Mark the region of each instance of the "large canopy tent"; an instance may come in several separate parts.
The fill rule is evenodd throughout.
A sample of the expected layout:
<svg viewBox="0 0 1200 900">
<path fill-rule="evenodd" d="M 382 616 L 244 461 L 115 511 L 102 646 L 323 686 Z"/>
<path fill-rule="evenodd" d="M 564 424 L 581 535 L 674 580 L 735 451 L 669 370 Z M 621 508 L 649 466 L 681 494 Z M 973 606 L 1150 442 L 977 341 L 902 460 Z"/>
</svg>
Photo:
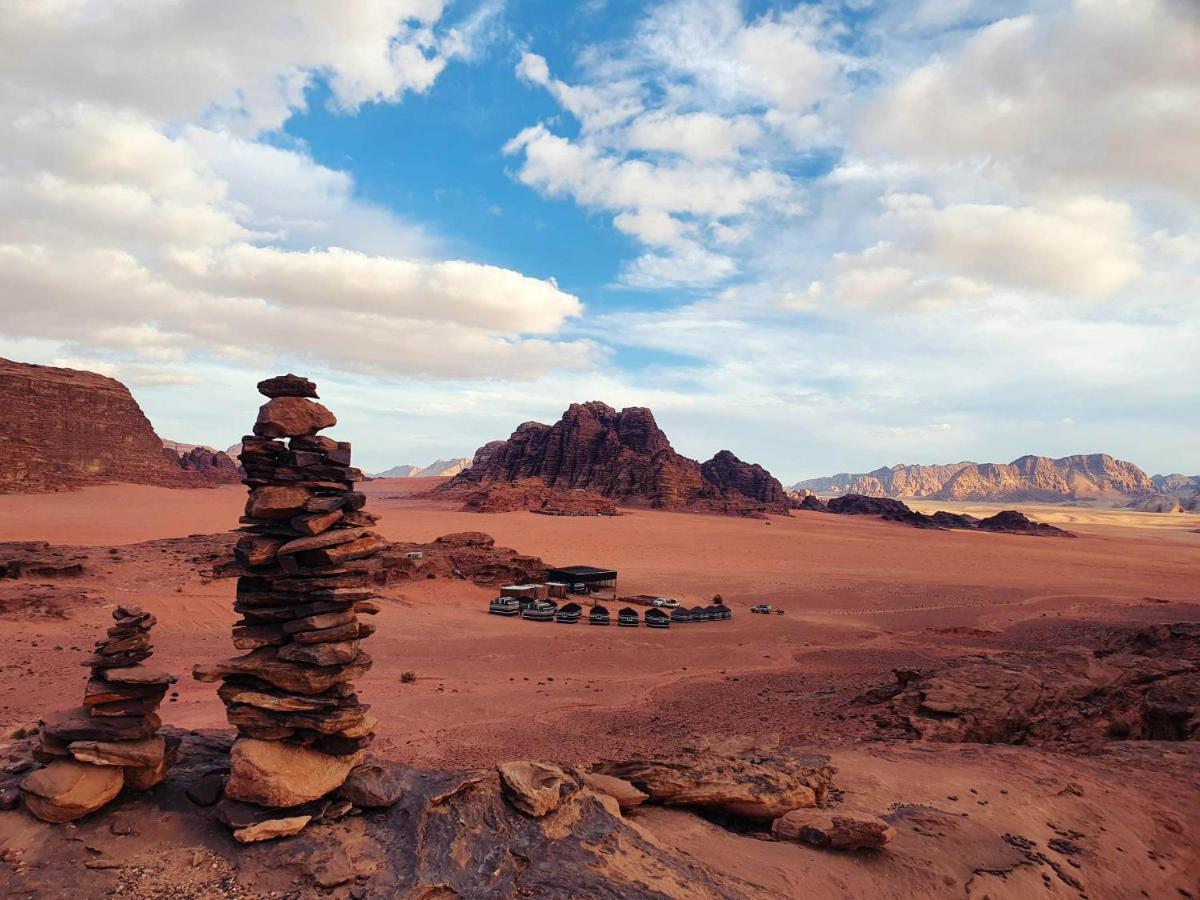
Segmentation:
<svg viewBox="0 0 1200 900">
<path fill-rule="evenodd" d="M 587 594 L 599 591 L 616 591 L 617 574 L 615 570 L 586 566 L 571 566 L 567 567 L 549 569 L 547 573 L 547 580 L 567 584 L 572 592 Z"/>
</svg>

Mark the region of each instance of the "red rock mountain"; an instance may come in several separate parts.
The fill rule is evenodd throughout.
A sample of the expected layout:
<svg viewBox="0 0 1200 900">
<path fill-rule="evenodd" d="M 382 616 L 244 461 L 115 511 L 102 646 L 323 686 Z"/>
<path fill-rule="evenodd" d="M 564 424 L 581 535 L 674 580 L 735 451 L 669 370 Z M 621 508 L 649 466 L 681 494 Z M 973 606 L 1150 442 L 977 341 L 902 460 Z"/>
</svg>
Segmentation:
<svg viewBox="0 0 1200 900">
<path fill-rule="evenodd" d="M 668 509 L 686 508 L 737 514 L 764 512 L 786 513 L 790 503 L 780 483 L 760 466 L 747 464 L 725 450 L 703 465 L 676 452 L 648 409 L 633 407 L 618 411 L 599 401 L 571 405 L 554 426 L 529 421 L 519 426 L 507 441 L 493 441 L 476 451 L 471 467 L 437 490 L 459 496 L 495 483 L 537 478 L 554 489 L 586 489 L 621 504 Z"/>
<path fill-rule="evenodd" d="M 173 450 L 167 450 L 127 388 L 120 382 L 97 373 L 27 364 L 0 359 L 0 493 L 32 493 L 70 489 L 97 482 L 118 481 L 175 487 L 196 486 L 237 479 L 236 466 L 221 453 L 205 459 L 189 454 L 187 468 Z M 226 461 L 234 467 L 231 479 Z"/>
<path fill-rule="evenodd" d="M 1053 501 L 1099 499 L 1113 500 L 1154 495 L 1158 490 L 1148 475 L 1135 465 L 1104 454 L 1088 454 L 1054 459 L 1030 455 L 1021 457 L 1008 464 L 962 462 L 937 466 L 899 465 L 860 474 L 847 473 L 799 482 L 792 489 L 826 493 L 849 493 L 880 497 L 912 497 L 954 501 Z"/>
</svg>

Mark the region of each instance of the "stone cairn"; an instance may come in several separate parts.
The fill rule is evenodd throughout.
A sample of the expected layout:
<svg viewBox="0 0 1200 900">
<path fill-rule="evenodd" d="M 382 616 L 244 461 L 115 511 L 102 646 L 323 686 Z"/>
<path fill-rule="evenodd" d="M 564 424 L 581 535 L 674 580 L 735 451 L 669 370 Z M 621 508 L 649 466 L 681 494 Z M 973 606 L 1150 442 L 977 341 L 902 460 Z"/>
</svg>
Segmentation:
<svg viewBox="0 0 1200 900">
<path fill-rule="evenodd" d="M 231 752 L 231 773 L 225 788 L 225 798 L 275 810 L 292 808 L 298 823 L 302 807 L 340 788 L 352 770 L 363 762 L 376 722 L 358 698 L 351 680 L 367 672 L 372 661 L 358 643 L 375 629 L 357 616 L 379 612 L 370 586 L 387 542 L 367 529 L 378 520 L 363 509 L 366 497 L 353 487 L 363 474 L 350 466 L 351 446 L 317 433 L 337 423 L 334 414 L 313 399 L 318 397 L 313 382 L 291 374 L 263 380 L 257 389 L 270 400 L 260 409 L 253 435 L 243 438 L 241 457 L 249 495 L 235 552 L 240 565 L 235 610 L 241 617 L 233 627 L 233 644 L 247 654 L 209 666 L 197 666 L 193 674 L 199 681 L 222 682 L 218 693 L 238 734 Z"/>
<path fill-rule="evenodd" d="M 67 711 L 40 723 L 41 745 L 34 755 L 47 766 L 31 773 L 20 785 L 24 805 L 35 816 L 49 822 L 68 822 L 96 811 L 114 799 L 123 789 L 148 790 L 163 780 L 177 750 L 179 739 L 159 736 L 160 719 L 155 712 L 175 677 L 141 664 L 153 653 L 149 634 L 156 617 L 136 606 L 118 606 L 113 613 L 114 623 L 103 640 L 97 642 L 94 654 L 81 664 L 91 669 L 81 709 Z"/>
</svg>

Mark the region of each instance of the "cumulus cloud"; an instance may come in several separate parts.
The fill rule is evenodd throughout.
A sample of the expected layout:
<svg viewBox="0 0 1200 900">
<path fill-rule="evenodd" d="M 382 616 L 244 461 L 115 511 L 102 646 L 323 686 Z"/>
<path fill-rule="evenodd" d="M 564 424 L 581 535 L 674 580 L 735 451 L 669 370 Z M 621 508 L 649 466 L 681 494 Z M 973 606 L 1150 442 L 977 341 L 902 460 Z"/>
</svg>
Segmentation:
<svg viewBox="0 0 1200 900">
<path fill-rule="evenodd" d="M 974 33 L 960 48 L 936 57 L 912 71 L 884 93 L 863 119 L 861 133 L 867 147 L 931 163 L 955 163 L 966 160 L 995 169 L 1026 187 L 1040 190 L 1151 189 L 1188 195 L 1193 203 L 1200 197 L 1200 169 L 1194 164 L 1200 141 L 1200 6 L 1187 0 L 1078 0 L 1061 11 L 1002 19 Z"/>
<path fill-rule="evenodd" d="M 579 78 L 573 83 L 554 76 L 545 58 L 527 50 L 516 65 L 517 76 L 530 85 L 545 89 L 579 124 L 578 136 L 565 136 L 545 122 L 530 125 L 509 141 L 503 151 L 519 160 L 516 178 L 546 196 L 571 198 L 585 208 L 613 213 L 615 227 L 653 249 L 622 267 L 622 283 L 647 290 L 714 285 L 738 273 L 738 262 L 723 249 L 749 237 L 745 221 L 764 210 L 789 216 L 803 207 L 798 186 L 780 164 L 780 148 L 811 147 L 823 130 L 819 106 L 837 88 L 846 60 L 831 48 L 824 12 L 806 6 L 747 19 L 736 0 L 674 0 L 654 6 L 638 23 L 628 44 L 587 48 L 578 59 Z"/>
<path fill-rule="evenodd" d="M 319 76 L 327 81 L 334 105 L 345 111 L 428 89 L 449 60 L 471 57 L 487 34 L 499 5 L 485 2 L 465 21 L 446 22 L 442 0 L 383 0 L 347 5 L 308 0 L 302 4 L 64 2 L 19 5 L 8 13 L 0 39 L 0 209 L 0 299 L 8 336 L 63 342 L 62 358 L 91 358 L 147 382 L 166 383 L 158 367 L 210 358 L 261 364 L 280 357 L 299 358 L 341 369 L 441 377 L 534 378 L 547 369 L 588 367 L 604 355 L 590 342 L 556 340 L 557 333 L 583 310 L 580 301 L 548 280 L 470 261 L 438 259 L 438 242 L 419 227 L 357 200 L 351 175 L 315 163 L 302 149 L 264 138 L 306 102 L 304 90 Z"/>
</svg>

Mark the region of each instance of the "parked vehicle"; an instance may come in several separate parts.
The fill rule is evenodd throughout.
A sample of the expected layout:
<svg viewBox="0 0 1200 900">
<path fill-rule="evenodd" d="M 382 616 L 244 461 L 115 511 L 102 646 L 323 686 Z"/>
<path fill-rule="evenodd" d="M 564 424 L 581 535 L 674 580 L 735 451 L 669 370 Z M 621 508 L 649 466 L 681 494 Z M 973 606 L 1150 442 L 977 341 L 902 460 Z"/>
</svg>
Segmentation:
<svg viewBox="0 0 1200 900">
<path fill-rule="evenodd" d="M 652 602 L 652 606 L 668 609 L 674 609 L 679 608 L 680 605 L 678 600 L 669 598 L 657 597 Z"/>
<path fill-rule="evenodd" d="M 640 623 L 637 611 L 629 607 L 620 610 L 618 614 L 618 625 L 622 627 L 637 627 Z"/>
<path fill-rule="evenodd" d="M 772 607 L 768 604 L 763 603 L 751 607 L 751 613 L 762 614 L 770 614 L 772 611 Z"/>
<path fill-rule="evenodd" d="M 522 610 L 518 599 L 509 597 L 499 597 L 490 601 L 488 609 L 489 614 L 492 614 L 511 617 L 519 616 Z"/>
<path fill-rule="evenodd" d="M 552 621 L 555 617 L 557 610 L 557 604 L 547 600 L 535 601 L 523 611 L 522 615 L 524 619 L 535 621 Z"/>
<path fill-rule="evenodd" d="M 670 627 L 671 619 L 669 614 L 658 608 L 652 608 L 645 611 L 644 620 L 647 627 L 664 629 Z"/>
<path fill-rule="evenodd" d="M 589 625 L 608 626 L 610 623 L 610 614 L 608 608 L 598 605 L 593 607 L 589 614 Z"/>
<path fill-rule="evenodd" d="M 579 603 L 571 602 L 566 604 L 557 611 L 556 618 L 556 622 L 564 624 L 573 624 L 579 622 L 582 614 L 582 608 Z"/>
</svg>

